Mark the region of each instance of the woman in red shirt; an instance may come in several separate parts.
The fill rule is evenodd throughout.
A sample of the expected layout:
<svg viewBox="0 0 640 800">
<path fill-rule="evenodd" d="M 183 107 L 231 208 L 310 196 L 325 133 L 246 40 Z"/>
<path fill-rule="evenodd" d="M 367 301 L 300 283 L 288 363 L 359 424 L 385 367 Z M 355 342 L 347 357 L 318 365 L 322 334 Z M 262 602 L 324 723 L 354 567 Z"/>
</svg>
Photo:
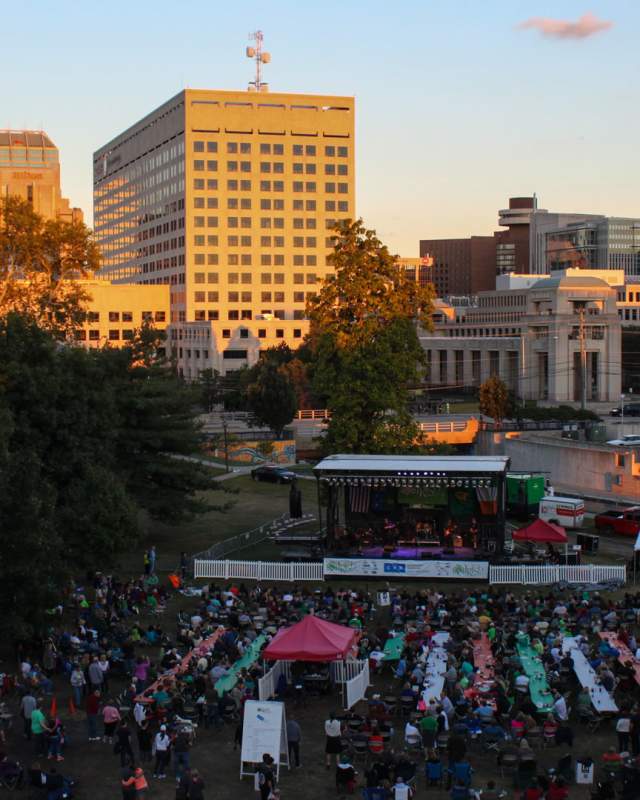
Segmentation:
<svg viewBox="0 0 640 800">
<path fill-rule="evenodd" d="M 547 792 L 547 800 L 565 800 L 569 797 L 569 793 L 564 781 L 562 778 L 558 777 L 551 783 Z"/>
</svg>

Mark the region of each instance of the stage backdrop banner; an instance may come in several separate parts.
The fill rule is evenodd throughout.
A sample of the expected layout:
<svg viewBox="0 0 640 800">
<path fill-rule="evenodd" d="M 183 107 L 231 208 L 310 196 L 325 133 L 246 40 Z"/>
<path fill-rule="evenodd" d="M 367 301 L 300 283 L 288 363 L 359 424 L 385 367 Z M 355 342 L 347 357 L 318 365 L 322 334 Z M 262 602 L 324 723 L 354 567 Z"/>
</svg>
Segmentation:
<svg viewBox="0 0 640 800">
<path fill-rule="evenodd" d="M 331 558 L 324 558 L 324 575 L 371 576 L 389 577 L 457 579 L 466 580 L 488 580 L 488 562 L 472 561 L 435 561 L 403 560 Z"/>
</svg>

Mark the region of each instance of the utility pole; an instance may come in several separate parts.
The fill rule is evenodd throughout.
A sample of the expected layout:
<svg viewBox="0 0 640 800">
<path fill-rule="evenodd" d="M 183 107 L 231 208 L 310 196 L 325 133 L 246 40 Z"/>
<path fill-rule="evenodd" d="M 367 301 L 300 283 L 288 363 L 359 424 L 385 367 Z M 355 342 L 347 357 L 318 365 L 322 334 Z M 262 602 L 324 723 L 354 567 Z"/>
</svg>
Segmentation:
<svg viewBox="0 0 640 800">
<path fill-rule="evenodd" d="M 225 472 L 229 474 L 229 456 L 228 433 L 228 425 L 224 410 L 221 415 L 221 420 L 223 432 L 223 444 L 224 448 L 225 468 Z"/>
<path fill-rule="evenodd" d="M 581 374 L 581 409 L 586 410 L 587 386 L 587 359 L 585 337 L 585 309 L 582 305 L 579 310 L 580 318 L 579 336 L 580 340 L 580 352 Z"/>
</svg>

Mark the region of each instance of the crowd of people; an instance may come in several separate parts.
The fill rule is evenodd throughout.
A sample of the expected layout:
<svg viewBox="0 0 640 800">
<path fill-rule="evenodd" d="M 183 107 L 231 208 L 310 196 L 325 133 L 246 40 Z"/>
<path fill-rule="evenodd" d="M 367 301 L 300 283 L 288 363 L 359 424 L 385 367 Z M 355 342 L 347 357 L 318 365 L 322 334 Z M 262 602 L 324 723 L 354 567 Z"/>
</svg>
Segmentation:
<svg viewBox="0 0 640 800">
<path fill-rule="evenodd" d="M 113 753 L 123 798 L 145 797 L 151 786 L 173 778 L 178 798 L 200 800 L 206 791 L 201 769 L 192 763 L 197 735 L 226 730 L 238 749 L 242 741 L 244 703 L 256 698 L 264 667 L 258 656 L 240 668 L 234 666 L 258 644 L 310 613 L 357 630 L 357 657 L 370 661 L 372 680 L 367 699 L 349 712 L 333 712 L 324 724 L 326 767 L 335 771 L 335 785 L 340 796 L 364 789 L 368 800 L 409 800 L 423 779 L 429 792 L 443 791 L 456 800 L 513 796 L 531 800 L 570 798 L 578 767 L 592 779 L 597 800 L 640 798 L 640 708 L 634 664 L 623 663 L 617 651 L 597 633 L 609 630 L 639 658 L 636 636 L 640 612 L 640 595 L 626 594 L 617 601 L 598 594 L 515 593 L 479 588 L 476 593 L 391 590 L 381 605 L 370 593 L 324 585 L 319 588 L 211 585 L 189 592 L 189 611 L 166 613 L 177 589 L 156 577 L 155 550 L 145 553 L 143 576 L 127 582 L 101 573 L 73 588 L 58 608 L 51 610 L 49 630 L 41 641 L 21 643 L 17 649 L 19 669 L 3 678 L 3 702 L 22 723 L 1 731 L 0 780 L 6 787 L 27 782 L 50 800 L 60 800 L 75 792 L 75 780 L 63 770 L 69 739 L 69 720 L 75 721 L 73 749 L 81 748 L 76 724 L 82 719 L 88 748 L 108 747 Z M 573 637 L 601 686 L 617 702 L 619 711 L 611 720 L 594 710 L 591 695 L 576 682 L 570 653 L 561 646 L 566 637 Z M 305 668 L 298 663 L 276 688 L 276 695 L 288 703 L 287 730 L 292 767 L 301 766 L 302 727 L 296 715 Z M 264 800 L 279 796 L 276 771 L 265 753 L 256 784 Z M 434 650 L 442 653 L 442 690 L 425 700 L 425 686 L 431 686 Z M 31 761 L 24 768 L 12 754 L 13 737 L 20 731 L 31 749 Z M 521 643 L 540 659 L 541 676 L 523 670 Z M 543 677 L 549 693 L 543 707 L 534 700 L 530 681 Z M 601 724 L 607 744 L 597 754 L 586 735 Z M 487 641 L 489 660 L 480 669 L 475 658 L 480 639 Z M 386 657 L 385 642 L 403 637 L 395 658 Z M 328 697 L 317 700 L 323 709 L 334 691 L 327 685 Z"/>
</svg>

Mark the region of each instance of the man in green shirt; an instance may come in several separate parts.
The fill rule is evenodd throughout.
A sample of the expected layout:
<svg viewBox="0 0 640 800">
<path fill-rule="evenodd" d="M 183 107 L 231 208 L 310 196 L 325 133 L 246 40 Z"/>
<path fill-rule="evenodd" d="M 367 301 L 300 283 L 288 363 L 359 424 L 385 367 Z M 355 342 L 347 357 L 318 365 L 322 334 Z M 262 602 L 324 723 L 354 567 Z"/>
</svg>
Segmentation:
<svg viewBox="0 0 640 800">
<path fill-rule="evenodd" d="M 41 701 L 38 699 L 36 707 L 32 712 L 31 717 L 31 731 L 35 746 L 35 753 L 36 757 L 45 756 L 45 733 L 49 730 L 46 722 L 46 718 L 41 709 Z"/>
<path fill-rule="evenodd" d="M 438 724 L 436 716 L 428 714 L 420 720 L 419 725 L 425 750 L 430 750 L 434 748 Z"/>
</svg>

